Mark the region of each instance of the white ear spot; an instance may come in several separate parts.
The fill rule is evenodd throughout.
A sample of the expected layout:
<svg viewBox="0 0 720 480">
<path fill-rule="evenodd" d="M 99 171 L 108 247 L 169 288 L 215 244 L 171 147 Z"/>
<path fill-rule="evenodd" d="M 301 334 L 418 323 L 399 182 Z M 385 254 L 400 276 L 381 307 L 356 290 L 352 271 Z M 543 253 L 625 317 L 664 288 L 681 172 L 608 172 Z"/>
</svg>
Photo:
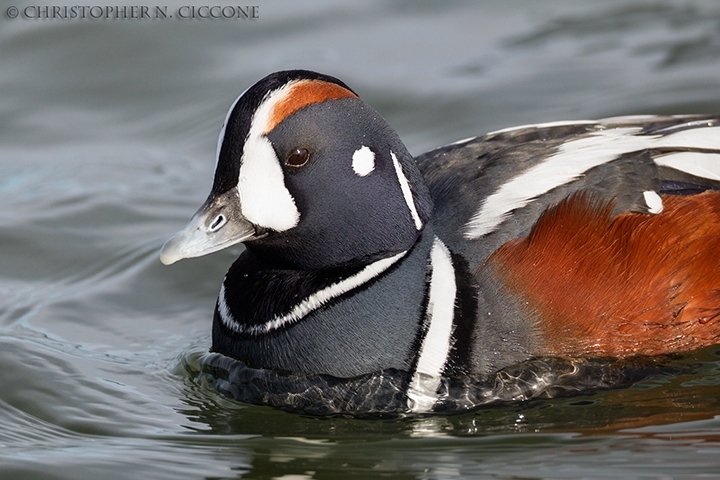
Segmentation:
<svg viewBox="0 0 720 480">
<path fill-rule="evenodd" d="M 646 191 L 642 193 L 648 208 L 649 213 L 656 214 L 663 212 L 663 203 L 661 197 L 654 191 Z"/>
<path fill-rule="evenodd" d="M 363 146 L 354 152 L 352 158 L 352 166 L 355 173 L 360 176 L 363 177 L 367 175 L 373 171 L 375 167 L 375 154 L 368 146 Z"/>
</svg>

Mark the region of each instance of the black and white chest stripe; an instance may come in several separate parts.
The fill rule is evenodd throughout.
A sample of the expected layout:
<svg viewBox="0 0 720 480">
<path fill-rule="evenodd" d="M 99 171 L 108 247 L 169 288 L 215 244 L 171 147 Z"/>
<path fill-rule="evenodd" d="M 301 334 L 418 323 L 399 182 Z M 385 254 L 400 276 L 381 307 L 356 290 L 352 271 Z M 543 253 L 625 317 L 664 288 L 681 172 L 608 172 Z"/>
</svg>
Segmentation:
<svg viewBox="0 0 720 480">
<path fill-rule="evenodd" d="M 407 393 L 409 411 L 419 413 L 430 411 L 438 400 L 438 388 L 451 356 L 453 346 L 456 342 L 453 333 L 457 330 L 458 310 L 458 280 L 451 253 L 439 238 L 435 237 L 427 260 L 428 270 L 426 289 L 427 301 L 423 317 L 419 319 L 416 343 L 418 347 L 413 363 L 414 369 Z M 357 288 L 362 288 L 394 266 L 402 267 L 401 263 L 407 252 L 402 253 L 371 263 L 356 273 L 317 291 L 301 300 L 286 312 L 275 316 L 265 322 L 249 324 L 238 321 L 233 314 L 226 297 L 226 289 L 224 281 L 218 298 L 217 309 L 220 319 L 225 327 L 241 335 L 261 336 L 282 329 L 291 327 L 295 322 L 302 321 L 304 317 Z M 467 352 L 455 352 L 458 357 Z"/>
<path fill-rule="evenodd" d="M 710 119 L 684 122 L 648 132 L 644 127 L 631 124 L 635 119 L 639 122 L 648 121 L 654 117 L 621 117 L 597 122 L 564 122 L 518 127 L 490 133 L 485 138 L 529 128 L 548 128 L 556 126 L 585 124 L 596 129 L 586 135 L 564 142 L 558 149 L 529 168 L 509 179 L 483 200 L 478 210 L 466 224 L 464 230 L 464 237 L 469 240 L 480 238 L 498 229 L 513 212 L 529 204 L 539 197 L 553 189 L 576 180 L 593 168 L 616 160 L 622 156 L 634 152 L 649 151 L 656 165 L 671 168 L 698 177 L 718 181 L 720 177 L 720 129 L 716 120 Z M 643 195 L 649 213 L 661 213 L 662 201 L 656 191 L 644 191 Z"/>
<path fill-rule="evenodd" d="M 248 325 L 235 319 L 228 304 L 225 285 L 227 277 L 223 281 L 218 298 L 217 309 L 223 324 L 229 329 L 238 333 L 251 335 L 267 333 L 294 323 L 318 308 L 379 276 L 407 254 L 407 249 L 395 255 L 375 261 L 355 273 L 316 291 L 298 303 L 289 311 L 276 315 L 271 319 L 259 324 Z M 424 225 L 418 212 L 408 179 L 395 153 L 391 149 L 390 154 L 399 186 L 416 230 L 421 231 Z M 368 146 L 362 145 L 352 154 L 352 169 L 359 177 L 365 177 L 375 169 L 375 155 Z M 300 214 L 294 207 L 294 202 L 291 195 L 290 200 L 293 205 L 292 222 L 297 223 Z M 241 167 L 238 189 L 238 194 L 242 197 L 241 185 L 246 181 Z M 267 190 L 276 192 L 280 188 L 266 186 Z M 256 115 L 266 115 L 262 107 Z M 253 138 L 253 128 L 251 128 L 248 138 Z M 275 166 L 278 162 L 266 162 Z M 273 99 L 274 93 L 266 103 Z M 282 191 L 287 192 L 283 184 Z M 276 224 L 274 229 L 279 230 Z"/>
<path fill-rule="evenodd" d="M 301 300 L 286 311 L 277 314 L 271 319 L 257 323 L 240 322 L 234 316 L 228 303 L 225 284 L 228 277 L 224 280 L 218 297 L 217 308 L 221 321 L 225 327 L 239 334 L 256 335 L 266 334 L 287 327 L 300 320 L 310 313 L 320 308 L 335 299 L 357 288 L 361 287 L 382 274 L 406 255 L 408 251 L 404 251 L 392 256 L 376 261 L 366 266 L 355 273 L 319 289 Z"/>
</svg>

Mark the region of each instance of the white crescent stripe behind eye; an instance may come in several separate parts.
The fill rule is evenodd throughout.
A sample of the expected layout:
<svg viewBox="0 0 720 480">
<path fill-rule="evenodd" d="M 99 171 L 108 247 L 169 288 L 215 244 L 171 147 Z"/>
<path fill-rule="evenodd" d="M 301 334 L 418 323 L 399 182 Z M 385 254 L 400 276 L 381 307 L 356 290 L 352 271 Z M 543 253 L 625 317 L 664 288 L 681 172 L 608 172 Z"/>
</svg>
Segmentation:
<svg viewBox="0 0 720 480">
<path fill-rule="evenodd" d="M 411 189 L 408 181 L 395 154 L 391 150 L 391 155 L 398 180 L 400 184 L 403 195 L 417 230 L 422 230 L 423 225 L 416 208 Z"/>
</svg>

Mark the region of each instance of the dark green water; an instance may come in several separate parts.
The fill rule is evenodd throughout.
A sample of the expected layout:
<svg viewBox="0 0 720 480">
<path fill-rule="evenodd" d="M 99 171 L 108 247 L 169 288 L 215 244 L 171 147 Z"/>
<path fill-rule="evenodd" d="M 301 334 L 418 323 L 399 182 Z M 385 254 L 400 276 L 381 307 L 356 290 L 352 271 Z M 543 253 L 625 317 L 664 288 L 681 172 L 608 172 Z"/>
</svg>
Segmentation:
<svg viewBox="0 0 720 480">
<path fill-rule="evenodd" d="M 163 267 L 157 257 L 161 244 L 187 221 L 209 191 L 218 131 L 230 103 L 249 85 L 273 70 L 311 68 L 342 78 L 394 125 L 413 153 L 498 128 L 527 123 L 631 114 L 720 112 L 720 5 L 715 1 L 591 1 L 437 2 L 407 0 L 388 2 L 261 2 L 257 20 L 80 20 L 7 18 L 6 7 L 36 5 L 4 2 L 0 12 L 0 478 L 97 479 L 271 478 L 296 479 L 377 478 L 563 478 L 716 478 L 720 476 L 720 346 L 677 359 L 677 366 L 694 365 L 692 372 L 656 376 L 627 389 L 485 409 L 463 416 L 378 421 L 307 417 L 229 401 L 189 377 L 181 363 L 196 362 L 209 346 L 211 316 L 220 281 L 239 249 Z"/>
</svg>

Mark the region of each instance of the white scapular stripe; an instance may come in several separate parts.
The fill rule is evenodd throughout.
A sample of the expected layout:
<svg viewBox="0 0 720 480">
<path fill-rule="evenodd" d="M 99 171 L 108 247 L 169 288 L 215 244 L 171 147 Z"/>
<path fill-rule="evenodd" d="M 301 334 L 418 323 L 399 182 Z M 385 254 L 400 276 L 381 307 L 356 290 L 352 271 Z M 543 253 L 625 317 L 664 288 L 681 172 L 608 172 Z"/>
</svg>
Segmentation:
<svg viewBox="0 0 720 480">
<path fill-rule="evenodd" d="M 230 328 L 240 333 L 257 334 L 264 334 L 299 320 L 311 312 L 322 306 L 332 299 L 344 294 L 355 288 L 360 286 L 378 276 L 403 257 L 408 251 L 404 251 L 391 257 L 382 259 L 368 265 L 357 273 L 314 293 L 300 302 L 287 314 L 275 318 L 262 324 L 249 327 L 240 324 L 233 318 L 226 305 L 224 298 L 224 285 L 221 291 L 221 300 L 219 300 L 219 310 L 224 324 Z"/>
<path fill-rule="evenodd" d="M 422 230 L 423 225 L 416 208 L 409 183 L 395 154 L 391 150 L 391 155 L 398 180 L 400 184 L 403 195 L 417 230 Z"/>
<path fill-rule="evenodd" d="M 300 215 L 293 198 L 285 185 L 282 167 L 269 140 L 265 135 L 275 105 L 285 97 L 297 82 L 289 82 L 281 88 L 270 93 L 263 101 L 254 114 L 243 151 L 239 175 L 238 190 L 240 197 L 242 213 L 253 224 L 277 231 L 286 231 L 298 225 Z"/>
<path fill-rule="evenodd" d="M 720 149 L 720 127 L 711 127 L 682 131 L 664 136 L 636 135 L 642 129 L 638 127 L 626 127 L 593 132 L 585 137 L 562 144 L 556 153 L 502 185 L 497 191 L 486 198 L 479 210 L 466 225 L 464 237 L 470 239 L 475 239 L 494 231 L 508 218 L 513 210 L 523 207 L 539 196 L 557 187 L 568 183 L 580 177 L 583 173 L 592 168 L 614 160 L 624 154 L 645 149 L 662 147 Z M 675 162 L 663 159 L 675 155 L 667 155 L 657 158 L 656 163 L 660 165 L 666 164 L 689 173 L 692 168 L 685 158 L 676 158 Z M 707 168 L 714 158 L 702 162 L 703 168 Z M 707 178 L 713 178 L 709 172 L 697 174 Z M 719 168 L 716 164 L 713 171 L 717 172 Z M 712 158 L 716 154 L 706 154 Z M 700 168 L 693 171 L 705 171 Z"/>
<path fill-rule="evenodd" d="M 453 324 L 456 292 L 455 274 L 450 254 L 445 245 L 436 237 L 430 254 L 432 269 L 427 310 L 428 328 L 420 350 L 416 370 L 413 376 L 407 393 L 408 397 L 408 408 L 415 413 L 420 413 L 430 411 L 438 399 L 437 391 L 441 381 L 441 375 L 449 354 Z"/>
<path fill-rule="evenodd" d="M 654 191 L 646 191 L 642 193 L 648 208 L 649 213 L 656 214 L 663 212 L 663 203 L 661 197 Z"/>
<path fill-rule="evenodd" d="M 474 137 L 469 137 L 453 142 L 447 145 L 449 146 L 462 145 L 460 144 L 468 143 L 480 137 L 477 136 L 472 136 Z"/>
<path fill-rule="evenodd" d="M 497 134 L 510 132 L 518 130 L 533 128 L 538 129 L 543 128 L 547 128 L 563 126 L 582 125 L 598 124 L 598 121 L 584 120 L 577 120 L 573 121 L 561 121 L 549 122 L 537 124 L 529 124 L 518 126 L 509 127 L 498 130 L 493 131 L 488 133 L 487 135 L 493 135 Z"/>
<path fill-rule="evenodd" d="M 656 164 L 673 168 L 689 174 L 717 181 L 720 181 L 720 153 L 714 154 L 695 152 L 680 152 L 662 156 L 655 159 Z"/>
<path fill-rule="evenodd" d="M 362 146 L 352 154 L 352 168 L 357 175 L 364 177 L 373 171 L 375 167 L 375 154 L 368 146 Z"/>
</svg>

